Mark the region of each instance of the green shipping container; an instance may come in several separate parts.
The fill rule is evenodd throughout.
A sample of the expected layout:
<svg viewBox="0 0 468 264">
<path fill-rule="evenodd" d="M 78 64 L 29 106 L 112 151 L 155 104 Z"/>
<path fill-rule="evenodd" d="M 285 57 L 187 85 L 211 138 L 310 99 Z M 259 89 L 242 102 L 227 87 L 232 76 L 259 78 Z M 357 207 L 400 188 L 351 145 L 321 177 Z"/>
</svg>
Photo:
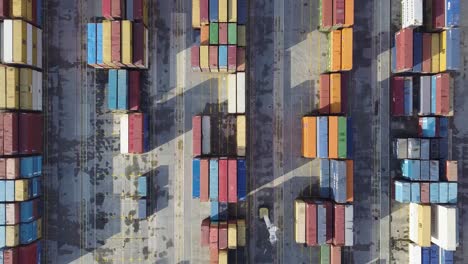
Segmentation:
<svg viewBox="0 0 468 264">
<path fill-rule="evenodd" d="M 231 45 L 237 45 L 237 24 L 235 23 L 229 23 L 228 26 L 228 44 Z"/>
<path fill-rule="evenodd" d="M 320 263 L 323 264 L 330 264 L 330 246 L 328 245 L 322 245 L 320 249 Z"/>
<path fill-rule="evenodd" d="M 347 158 L 347 122 L 346 117 L 338 117 L 338 157 L 343 159 Z"/>
<path fill-rule="evenodd" d="M 210 34 L 209 41 L 210 45 L 217 45 L 219 42 L 219 27 L 218 23 L 210 23 L 210 27 L 209 25 L 210 30 Z"/>
</svg>

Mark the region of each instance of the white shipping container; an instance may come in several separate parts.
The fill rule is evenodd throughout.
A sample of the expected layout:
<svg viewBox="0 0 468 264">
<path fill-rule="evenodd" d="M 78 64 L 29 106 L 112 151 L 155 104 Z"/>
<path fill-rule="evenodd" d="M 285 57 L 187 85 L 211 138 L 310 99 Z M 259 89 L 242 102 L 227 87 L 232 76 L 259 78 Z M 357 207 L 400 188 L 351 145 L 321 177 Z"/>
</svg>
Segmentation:
<svg viewBox="0 0 468 264">
<path fill-rule="evenodd" d="M 149 41 L 148 43 L 149 35 L 148 30 L 145 26 L 144 35 L 145 51 L 145 63 L 144 61 L 145 68 L 148 68 L 149 66 L 149 51 L 148 53 L 149 47 Z"/>
<path fill-rule="evenodd" d="M 354 217 L 353 205 L 345 205 L 345 246 L 353 246 L 354 244 L 354 221 L 353 217 Z"/>
<path fill-rule="evenodd" d="M 13 61 L 13 21 L 11 20 L 5 20 L 2 24 L 2 62 L 8 63 L 12 63 Z"/>
<path fill-rule="evenodd" d="M 127 114 L 123 114 L 120 120 L 120 150 L 121 154 L 127 154 L 128 152 L 128 136 L 129 132 L 128 125 L 128 116 Z"/>
<path fill-rule="evenodd" d="M 41 29 L 37 29 L 37 65 L 35 65 L 39 68 L 42 68 L 42 53 L 43 55 L 42 48 L 42 31 Z"/>
<path fill-rule="evenodd" d="M 431 238 L 431 242 L 435 243 L 440 247 L 446 250 L 451 251 L 455 251 L 459 243 L 458 228 L 458 212 L 456 206 L 432 205 L 431 216 L 432 223 Z"/>
<path fill-rule="evenodd" d="M 228 77 L 228 113 L 233 114 L 235 114 L 237 111 L 237 98 L 236 78 L 236 74 L 229 74 Z"/>
<path fill-rule="evenodd" d="M 403 28 L 412 27 L 410 28 L 418 27 L 423 25 L 423 5 L 422 0 L 403 0 L 402 3 L 402 28 Z"/>
<path fill-rule="evenodd" d="M 295 204 L 295 237 L 296 243 L 306 243 L 306 211 L 306 206 L 305 202 L 296 199 Z"/>
<path fill-rule="evenodd" d="M 211 130 L 210 117 L 208 116 L 203 116 L 202 121 L 202 154 L 206 155 L 211 153 Z"/>
<path fill-rule="evenodd" d="M 429 76 L 421 76 L 420 79 L 420 108 L 419 115 L 430 115 L 431 111 L 431 77 Z"/>
<path fill-rule="evenodd" d="M 32 59 L 33 53 L 33 36 L 32 32 L 33 30 L 33 26 L 30 24 L 28 23 L 26 24 L 27 28 L 27 39 L 26 37 L 27 43 L 27 48 L 26 53 L 27 59 L 26 61 L 28 65 L 33 65 L 33 57 Z"/>
<path fill-rule="evenodd" d="M 421 264 L 422 262 L 422 252 L 421 247 L 414 243 L 409 243 L 409 264 Z"/>
<path fill-rule="evenodd" d="M 237 75 L 237 113 L 242 114 L 246 113 L 245 112 L 246 88 L 244 87 L 246 86 L 245 79 L 245 72 L 238 72 Z"/>
<path fill-rule="evenodd" d="M 409 239 L 414 242 L 417 242 L 418 240 L 418 204 L 414 203 L 410 203 L 409 210 Z"/>
</svg>

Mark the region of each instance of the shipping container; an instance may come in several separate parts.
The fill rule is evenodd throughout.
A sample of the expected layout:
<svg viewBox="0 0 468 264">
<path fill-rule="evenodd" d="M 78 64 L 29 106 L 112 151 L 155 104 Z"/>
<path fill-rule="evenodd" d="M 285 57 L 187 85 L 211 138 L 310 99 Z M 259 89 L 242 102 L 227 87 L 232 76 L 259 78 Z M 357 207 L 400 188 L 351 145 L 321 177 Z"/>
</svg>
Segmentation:
<svg viewBox="0 0 468 264">
<path fill-rule="evenodd" d="M 192 183 L 192 198 L 200 198 L 200 160 L 198 159 L 194 159 L 192 162 L 192 176 L 193 174 Z"/>
<path fill-rule="evenodd" d="M 197 72 L 201 71 L 200 64 L 200 47 L 198 46 L 193 46 L 191 49 L 191 59 L 192 71 Z"/>
<path fill-rule="evenodd" d="M 411 185 L 411 202 L 414 203 L 420 203 L 420 183 L 418 182 L 412 182 Z"/>
<path fill-rule="evenodd" d="M 120 63 L 121 59 L 121 42 L 120 44 L 121 36 L 121 22 L 119 21 L 112 21 L 111 24 L 111 62 L 112 64 L 118 66 L 116 67 L 121 67 L 124 66 Z"/>
<path fill-rule="evenodd" d="M 458 161 L 446 161 L 445 167 L 445 171 L 444 180 L 454 182 L 458 181 Z"/>
<path fill-rule="evenodd" d="M 218 201 L 218 175 L 219 171 L 218 164 L 218 160 L 216 159 L 211 159 L 210 162 L 210 170 L 209 177 L 210 175 L 209 184 L 209 195 L 210 201 Z"/>
<path fill-rule="evenodd" d="M 236 53 L 237 61 L 236 59 L 237 67 L 237 72 L 244 72 L 245 70 L 245 61 L 246 61 L 245 57 L 246 51 L 245 47 L 236 47 Z"/>
<path fill-rule="evenodd" d="M 239 201 L 245 201 L 247 196 L 247 174 L 246 176 L 247 171 L 246 166 L 246 160 L 244 159 L 238 159 L 237 162 L 237 179 L 238 189 L 237 193 Z"/>
<path fill-rule="evenodd" d="M 319 98 L 319 113 L 322 114 L 326 114 L 330 113 L 330 74 L 321 74 L 320 76 L 320 80 L 319 85 L 320 83 Z"/>
<path fill-rule="evenodd" d="M 439 203 L 439 183 L 437 183 L 431 182 L 429 186 L 430 190 L 430 203 Z"/>
<path fill-rule="evenodd" d="M 218 45 L 219 43 L 219 24 L 217 23 L 210 23 L 209 26 L 209 44 L 212 45 Z"/>
<path fill-rule="evenodd" d="M 207 218 L 203 220 L 201 224 L 201 233 L 200 242 L 201 246 L 209 246 L 210 242 L 210 220 L 211 219 Z"/>
<path fill-rule="evenodd" d="M 218 255 L 218 262 L 216 263 L 223 264 L 227 264 L 228 262 L 228 251 L 226 250 L 219 250 Z"/>
<path fill-rule="evenodd" d="M 228 100 L 228 113 L 233 114 L 237 113 L 237 91 L 236 74 L 230 74 L 227 76 L 227 80 Z"/>
<path fill-rule="evenodd" d="M 243 25 L 247 24 L 248 16 L 248 0 L 237 0 L 237 14 L 238 20 L 237 18 L 237 23 Z"/>
<path fill-rule="evenodd" d="M 216 263 L 217 264 L 219 263 L 219 252 L 217 248 L 211 248 L 211 246 L 209 250 L 210 254 L 210 263 L 212 264 Z"/>
<path fill-rule="evenodd" d="M 228 9 L 227 7 L 228 13 L 228 22 L 231 22 L 236 23 L 237 21 L 238 14 L 237 13 L 237 0 L 227 0 L 228 4 Z"/>
<path fill-rule="evenodd" d="M 237 134 L 237 156 L 245 156 L 246 154 L 246 119 L 245 115 L 241 115 L 237 116 L 237 126 L 236 124 L 237 131 L 236 136 Z M 239 86 L 238 89 L 239 91 Z"/>
<path fill-rule="evenodd" d="M 402 28 L 406 28 L 408 27 L 413 28 L 418 27 L 423 25 L 423 1 L 421 0 L 405 0 L 407 1 L 402 1 Z"/>
<path fill-rule="evenodd" d="M 296 243 L 305 244 L 306 242 L 306 227 L 305 229 L 306 223 L 306 205 L 304 201 L 300 200 L 295 200 L 294 206 L 295 220 L 295 239 Z"/>
<path fill-rule="evenodd" d="M 440 38 L 438 33 L 433 33 L 431 36 L 431 56 L 432 54 L 431 63 L 432 61 L 431 72 L 434 73 L 438 73 L 440 70 Z"/>
<path fill-rule="evenodd" d="M 430 139 L 421 139 L 421 143 L 420 156 L 421 160 L 429 160 L 430 158 Z"/>
<path fill-rule="evenodd" d="M 329 56 L 328 71 L 332 72 L 336 72 L 341 70 L 342 69 L 342 65 L 341 61 L 342 57 L 342 31 L 338 30 L 332 30 L 328 37 L 329 39 Z"/>
<path fill-rule="evenodd" d="M 192 0 L 192 27 L 196 29 L 200 28 L 201 24 L 200 17 L 200 11 L 201 13 L 200 6 L 200 0 Z"/>
<path fill-rule="evenodd" d="M 333 217 L 334 221 L 333 236 L 333 245 L 338 246 L 344 246 L 345 238 L 345 232 L 344 234 L 345 228 L 345 206 L 343 205 L 335 204 L 334 207 L 334 212 Z"/>
<path fill-rule="evenodd" d="M 200 46 L 200 67 L 202 71 L 202 72 L 206 72 L 210 71 L 209 62 L 209 46 Z"/>
<path fill-rule="evenodd" d="M 237 160 L 233 159 L 229 159 L 228 162 L 228 202 L 231 203 L 235 203 L 238 201 L 237 188 L 238 187 L 237 182 Z"/>
<path fill-rule="evenodd" d="M 460 16 L 460 0 L 445 0 L 445 28 L 457 27 L 459 26 Z"/>
<path fill-rule="evenodd" d="M 457 202 L 458 184 L 455 182 L 449 182 L 448 185 L 448 203 L 453 204 L 457 203 Z"/>
<path fill-rule="evenodd" d="M 344 26 L 346 27 L 350 27 L 354 25 L 354 0 L 345 0 L 345 22 Z"/>
<path fill-rule="evenodd" d="M 219 71 L 222 72 L 227 72 L 228 70 L 228 47 L 224 45 L 220 45 L 218 48 L 219 50 L 219 63 L 218 61 Z"/>
<path fill-rule="evenodd" d="M 307 246 L 316 246 L 317 244 L 317 206 L 313 203 L 311 201 L 307 201 L 306 206 L 306 242 Z"/>
<path fill-rule="evenodd" d="M 219 168 L 218 174 L 218 178 L 219 178 L 218 182 L 219 202 L 228 202 L 228 160 L 223 158 L 224 159 L 220 159 L 218 165 L 219 165 L 218 170 Z"/>
<path fill-rule="evenodd" d="M 333 264 L 341 264 L 342 262 L 342 247 L 340 246 L 331 245 L 330 248 L 330 263 Z"/>
<path fill-rule="evenodd" d="M 411 202 L 411 183 L 402 181 L 395 181 L 394 185 L 395 187 L 395 200 L 401 203 L 407 203 Z"/>
<path fill-rule="evenodd" d="M 320 264 L 330 264 L 330 245 L 321 245 L 320 250 Z"/>
<path fill-rule="evenodd" d="M 316 139 L 317 147 L 317 157 L 322 158 L 328 158 L 328 117 L 321 116 L 316 118 L 317 122 L 317 141 Z"/>
<path fill-rule="evenodd" d="M 209 17 L 210 23 L 217 22 L 219 21 L 219 0 L 209 0 Z"/>
<path fill-rule="evenodd" d="M 396 68 L 397 72 L 405 72 L 411 70 L 413 66 L 413 29 L 408 28 L 398 31 L 395 36 L 396 38 L 396 45 L 397 63 Z"/>
<path fill-rule="evenodd" d="M 328 134 L 329 132 L 328 139 L 328 157 L 331 159 L 337 159 L 338 157 L 338 116 L 329 116 L 328 119 Z"/>
<path fill-rule="evenodd" d="M 87 26 L 87 62 L 90 66 L 95 67 L 97 67 L 96 54 L 96 40 L 97 28 L 96 23 L 88 23 Z"/>
<path fill-rule="evenodd" d="M 211 153 L 211 121 L 210 116 L 203 116 L 202 119 L 202 153 L 203 155 L 207 155 Z"/>
<path fill-rule="evenodd" d="M 397 159 L 404 159 L 408 158 L 408 139 L 404 138 L 397 138 L 395 144 L 394 149 Z"/>
<path fill-rule="evenodd" d="M 395 116 L 401 116 L 405 114 L 405 110 L 404 81 L 404 77 L 398 77 L 393 77 L 391 82 L 392 88 L 392 114 Z"/>
<path fill-rule="evenodd" d="M 218 248 L 221 249 L 227 249 L 228 247 L 228 227 L 227 222 L 223 222 L 225 221 L 219 223 L 219 231 L 218 244 Z"/>
<path fill-rule="evenodd" d="M 219 9 L 218 13 L 219 17 L 219 22 L 224 23 L 228 22 L 228 0 L 217 0 L 219 1 L 218 6 L 219 4 Z"/>
<path fill-rule="evenodd" d="M 146 197 L 148 192 L 148 180 L 147 176 L 139 176 L 138 179 L 137 190 L 138 196 L 142 197 Z M 192 167 L 194 167 L 193 171 L 199 175 L 199 160 L 195 161 L 195 159 L 193 162 L 194 166 Z M 198 183 L 198 190 L 199 188 L 199 181 Z M 197 165 L 197 168 L 195 168 L 195 165 Z"/>
<path fill-rule="evenodd" d="M 404 107 L 405 115 L 407 116 L 411 116 L 413 113 L 413 81 L 412 77 L 405 77 L 404 82 Z"/>
<path fill-rule="evenodd" d="M 338 28 L 342 27 L 345 23 L 345 0 L 333 0 L 333 26 L 334 28 Z"/>
<path fill-rule="evenodd" d="M 216 222 L 211 222 L 210 227 L 209 233 L 210 237 L 209 239 L 210 245 L 210 249 L 214 249 L 218 250 L 218 223 Z"/>
<path fill-rule="evenodd" d="M 454 28 L 446 30 L 440 33 L 440 72 L 449 71 L 455 71 L 460 69 L 460 45 L 461 41 L 460 36 L 460 32 L 459 28 Z"/>
<path fill-rule="evenodd" d="M 320 182 L 319 193 L 321 198 L 329 198 L 330 196 L 331 183 L 330 178 L 330 160 L 328 159 L 320 159 Z"/>
<path fill-rule="evenodd" d="M 211 72 L 219 72 L 218 61 L 218 56 L 219 58 L 218 51 L 218 46 L 209 46 L 209 67 Z M 211 38 L 210 41 L 211 43 Z"/>
<path fill-rule="evenodd" d="M 244 25 L 237 25 L 237 46 L 244 47 L 246 47 L 246 26 Z"/>
<path fill-rule="evenodd" d="M 236 249 L 237 247 L 237 224 L 235 220 L 229 220 L 228 223 L 228 248 L 231 249 Z"/>
<path fill-rule="evenodd" d="M 423 46 L 423 33 L 419 32 L 414 32 L 413 39 L 413 67 L 412 72 L 422 72 L 423 49 L 422 44 Z M 418 0 L 413 0 L 416 1 Z"/>
<path fill-rule="evenodd" d="M 229 73 L 233 73 L 236 72 L 237 66 L 237 48 L 235 45 L 232 45 L 228 46 L 228 57 L 227 61 L 228 65 L 228 71 Z"/>
<path fill-rule="evenodd" d="M 409 138 L 408 141 L 408 158 L 411 159 L 420 159 L 420 150 L 421 142 L 419 138 Z"/>
<path fill-rule="evenodd" d="M 238 72 L 236 75 L 236 80 L 237 108 L 237 113 L 240 114 L 244 114 L 246 110 L 246 86 L 245 88 L 246 82 L 246 76 L 245 72 Z"/>
<path fill-rule="evenodd" d="M 352 70 L 353 66 L 353 28 L 343 28 L 342 30 L 341 51 L 342 55 L 341 62 L 341 70 L 344 71 L 348 71 Z"/>
<path fill-rule="evenodd" d="M 302 130 L 303 128 L 302 137 L 302 156 L 306 158 L 315 158 L 317 155 L 317 118 L 315 117 L 303 117 L 302 120 Z"/>
<path fill-rule="evenodd" d="M 117 73 L 117 109 L 120 110 L 127 110 L 128 108 L 128 71 L 126 70 L 118 70 Z"/>
<path fill-rule="evenodd" d="M 430 115 L 431 113 L 431 105 L 430 107 L 431 101 L 431 77 L 429 76 L 421 76 L 420 79 L 420 100 L 419 104 L 420 108 L 419 115 L 423 116 L 424 115 Z"/>
<path fill-rule="evenodd" d="M 229 23 L 228 26 L 227 32 L 227 36 L 228 40 L 227 41 L 229 45 L 236 45 L 238 44 L 237 35 L 237 24 L 233 23 Z M 245 40 L 244 40 L 243 41 L 245 45 Z M 245 39 L 245 36 L 244 38 Z"/>
<path fill-rule="evenodd" d="M 453 264 L 454 262 L 454 251 L 449 251 L 445 250 L 442 248 L 440 248 L 439 253 L 439 263 L 442 264 Z"/>
<path fill-rule="evenodd" d="M 326 31 L 330 30 L 333 25 L 333 0 L 320 0 L 319 7 L 320 11 L 319 15 L 320 21 L 319 26 L 320 24 L 320 30 L 325 31 Z"/>
<path fill-rule="evenodd" d="M 237 246 L 242 247 L 244 247 L 246 244 L 246 227 L 245 220 L 240 219 L 242 220 L 237 220 Z"/>
<path fill-rule="evenodd" d="M 432 0 L 432 23 L 433 29 L 441 29 L 444 27 L 445 23 L 445 3 L 444 5 L 445 0 Z"/>
<path fill-rule="evenodd" d="M 430 33 L 423 33 L 422 42 L 423 55 L 422 60 L 422 72 L 425 73 L 431 73 L 432 71 L 432 50 L 431 46 L 432 40 L 432 34 Z"/>
<path fill-rule="evenodd" d="M 201 159 L 200 162 L 200 201 L 203 202 L 208 202 L 209 200 L 209 160 L 207 159 Z"/>
<path fill-rule="evenodd" d="M 341 81 L 341 74 L 339 73 L 334 73 L 329 75 L 330 77 L 329 97 L 330 103 L 330 113 L 336 114 L 343 113 L 342 108 Z"/>
<path fill-rule="evenodd" d="M 207 25 L 202 25 L 200 31 L 200 45 L 209 45 L 210 43 L 210 26 L 209 24 Z"/>
<path fill-rule="evenodd" d="M 213 221 L 218 221 L 220 220 L 219 203 L 216 201 L 212 200 L 210 203 L 210 220 Z"/>
<path fill-rule="evenodd" d="M 347 204 L 349 205 L 345 205 L 345 231 L 344 229 L 345 236 L 345 240 L 344 245 L 347 246 L 353 246 L 354 244 L 354 210 L 353 205 Z"/>
<path fill-rule="evenodd" d="M 200 0 L 200 23 L 203 27 L 203 25 L 208 25 L 210 21 L 209 16 L 209 0 Z"/>
<path fill-rule="evenodd" d="M 458 211 L 456 206 L 440 205 L 432 205 L 431 210 L 432 225 L 431 236 L 431 241 L 439 246 L 439 247 L 445 249 L 443 250 L 455 251 L 458 246 L 459 242 L 458 217 Z"/>
<path fill-rule="evenodd" d="M 129 116 L 127 115 L 122 115 L 121 119 L 120 120 L 120 150 L 121 154 L 125 154 L 129 153 L 129 128 L 128 124 L 129 120 Z"/>
</svg>

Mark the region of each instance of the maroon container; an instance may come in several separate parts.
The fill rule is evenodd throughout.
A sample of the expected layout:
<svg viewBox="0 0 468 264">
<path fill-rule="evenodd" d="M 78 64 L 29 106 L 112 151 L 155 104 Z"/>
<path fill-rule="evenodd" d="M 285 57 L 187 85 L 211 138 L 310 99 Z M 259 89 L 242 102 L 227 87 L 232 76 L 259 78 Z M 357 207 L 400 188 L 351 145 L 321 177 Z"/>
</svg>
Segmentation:
<svg viewBox="0 0 468 264">
<path fill-rule="evenodd" d="M 9 16 L 9 4 L 10 0 L 0 0 L 0 18 L 3 19 L 8 18 Z"/>
<path fill-rule="evenodd" d="M 422 183 L 420 183 L 421 197 L 421 203 L 429 203 L 430 201 L 430 184 L 426 182 Z"/>
<path fill-rule="evenodd" d="M 121 22 L 119 21 L 112 21 L 111 24 L 111 61 L 117 66 L 118 66 L 122 67 L 123 65 L 121 62 Z"/>
<path fill-rule="evenodd" d="M 201 245 L 204 246 L 209 246 L 210 232 L 210 220 L 211 219 L 207 218 L 203 220 L 201 226 Z"/>
<path fill-rule="evenodd" d="M 454 182 L 458 181 L 458 161 L 446 161 L 446 173 L 445 178 L 447 181 Z"/>
<path fill-rule="evenodd" d="M 330 113 L 330 75 L 328 74 L 321 74 L 320 77 L 320 81 L 319 86 L 320 84 L 319 97 L 319 113 L 322 114 L 326 114 Z"/>
<path fill-rule="evenodd" d="M 218 224 L 216 223 L 211 223 L 210 226 L 210 249 L 218 249 L 218 243 L 219 231 Z"/>
<path fill-rule="evenodd" d="M 144 68 L 145 66 L 145 43 L 144 41 L 145 27 L 143 23 L 133 23 L 133 64 L 137 67 Z"/>
<path fill-rule="evenodd" d="M 192 119 L 192 131 L 193 137 L 192 141 L 193 145 L 193 155 L 194 157 L 202 155 L 201 150 L 202 138 L 201 131 L 202 121 L 202 117 L 200 116 L 194 116 Z"/>
<path fill-rule="evenodd" d="M 192 70 L 195 72 L 199 72 L 201 71 L 200 64 L 200 47 L 198 46 L 193 46 L 191 49 L 191 60 Z"/>
<path fill-rule="evenodd" d="M 20 159 L 18 158 L 7 158 L 6 160 L 5 158 L 6 164 L 6 168 L 5 173 L 6 179 L 12 179 L 12 180 L 21 178 L 20 177 Z"/>
<path fill-rule="evenodd" d="M 218 186 L 219 198 L 219 202 L 228 202 L 228 160 L 223 158 L 219 160 L 219 171 Z"/>
<path fill-rule="evenodd" d="M 450 74 L 448 73 L 442 73 L 437 75 L 436 88 L 436 113 L 443 115 L 448 115 L 450 112 L 450 96 L 449 92 L 450 82 Z"/>
<path fill-rule="evenodd" d="M 218 46 L 209 46 L 209 63 L 210 71 L 214 72 L 218 72 L 219 71 L 218 64 Z"/>
<path fill-rule="evenodd" d="M 226 23 L 219 23 L 219 45 L 227 45 L 228 43 L 228 24 Z"/>
<path fill-rule="evenodd" d="M 326 201 L 325 200 L 324 205 L 326 209 L 326 243 L 328 244 L 332 244 L 333 240 L 333 216 L 334 210 L 332 202 Z"/>
<path fill-rule="evenodd" d="M 392 114 L 395 116 L 399 116 L 404 115 L 404 78 L 402 77 L 393 77 L 392 80 L 391 84 L 392 88 Z"/>
<path fill-rule="evenodd" d="M 33 143 L 34 137 L 33 133 L 31 133 L 34 126 L 33 125 L 34 120 L 29 113 L 20 113 L 19 116 L 19 152 L 23 154 L 32 154 Z"/>
<path fill-rule="evenodd" d="M 4 142 L 3 140 L 4 147 L 3 145 L 4 150 L 3 154 L 6 155 L 13 155 L 18 154 L 19 151 L 18 146 L 18 115 L 15 113 L 3 113 L 3 134 Z"/>
<path fill-rule="evenodd" d="M 133 111 L 138 111 L 140 108 L 140 79 L 141 75 L 139 71 L 135 71 L 131 70 L 129 72 L 129 109 Z"/>
<path fill-rule="evenodd" d="M 340 205 L 336 204 L 334 207 L 334 227 L 333 244 L 336 246 L 340 246 L 344 245 L 344 239 L 345 241 L 344 234 L 344 217 L 345 209 L 344 205 Z"/>
<path fill-rule="evenodd" d="M 344 24 L 345 22 L 345 0 L 333 0 L 333 25 L 336 26 L 340 26 Z"/>
<path fill-rule="evenodd" d="M 343 262 L 341 261 L 342 255 L 342 248 L 339 246 L 337 246 L 331 245 L 330 252 L 330 263 L 333 264 L 340 264 Z"/>
<path fill-rule="evenodd" d="M 37 25 L 37 11 L 36 13 L 37 7 L 37 0 L 32 0 L 32 21 L 34 25 Z"/>
<path fill-rule="evenodd" d="M 38 251 L 37 246 L 37 242 L 26 246 L 22 246 L 18 248 L 19 263 L 24 264 L 35 264 L 38 262 L 38 258 L 37 251 Z"/>
<path fill-rule="evenodd" d="M 141 113 L 132 113 L 134 114 L 129 114 L 129 153 L 134 153 L 139 154 L 143 153 L 143 114 Z"/>
<path fill-rule="evenodd" d="M 209 4 L 209 0 L 200 0 L 200 21 L 201 25 L 205 25 L 209 24 L 209 13 L 208 8 Z"/>
<path fill-rule="evenodd" d="M 422 72 L 425 73 L 431 73 L 432 62 L 431 45 L 432 41 L 431 38 L 431 33 L 423 33 L 423 56 L 422 61 L 423 59 L 422 68 Z"/>
<path fill-rule="evenodd" d="M 102 16 L 107 19 L 110 20 L 112 20 L 111 7 L 111 1 L 113 0 L 102 0 Z"/>
<path fill-rule="evenodd" d="M 442 29 L 445 25 L 445 0 L 432 0 L 432 20 L 433 28 L 438 29 Z"/>
<path fill-rule="evenodd" d="M 31 252 L 33 251 L 22 250 L 24 247 L 14 248 L 10 248 L 3 251 L 4 264 L 36 264 L 37 262 L 37 246 L 36 249 L 36 253 Z M 32 256 L 28 256 L 28 254 L 33 254 Z M 36 259 L 32 259 L 35 255 Z"/>
<path fill-rule="evenodd" d="M 240 72 L 244 72 L 245 70 L 245 59 L 246 51 L 245 47 L 237 47 L 236 51 L 237 61 L 237 71 Z"/>
<path fill-rule="evenodd" d="M 396 33 L 396 44 L 397 56 L 396 71 L 401 72 L 411 70 L 413 66 L 413 29 L 409 28 L 405 28 Z"/>
<path fill-rule="evenodd" d="M 6 217 L 6 225 L 15 225 L 20 223 L 20 204 L 18 203 L 7 203 L 6 205 L 5 203 Z"/>
<path fill-rule="evenodd" d="M 112 0 L 111 3 L 111 14 L 113 18 L 117 18 L 118 19 L 122 18 L 122 14 L 125 13 L 123 9 L 125 5 L 124 4 L 122 0 Z"/>
<path fill-rule="evenodd" d="M 327 28 L 331 27 L 333 24 L 333 0 L 322 0 L 322 14 L 321 21 L 322 27 Z"/>
<path fill-rule="evenodd" d="M 227 222 L 220 222 L 219 225 L 219 249 L 227 249 L 228 245 L 228 229 Z"/>
<path fill-rule="evenodd" d="M 200 162 L 200 201 L 203 202 L 208 202 L 209 200 L 209 160 L 207 159 L 201 159 Z"/>
<path fill-rule="evenodd" d="M 235 159 L 231 159 L 229 160 L 228 161 L 228 202 L 231 203 L 236 203 L 238 199 L 237 194 L 237 160 Z"/>
<path fill-rule="evenodd" d="M 307 246 L 313 246 L 317 245 L 317 205 L 311 202 L 307 202 L 306 207 L 306 242 Z"/>
<path fill-rule="evenodd" d="M 231 72 L 235 72 L 237 67 L 237 48 L 235 45 L 232 45 L 228 46 L 228 71 Z"/>
<path fill-rule="evenodd" d="M 133 0 L 133 20 L 137 22 L 143 22 L 144 16 L 143 9 L 144 5 L 143 1 L 145 0 Z"/>
</svg>

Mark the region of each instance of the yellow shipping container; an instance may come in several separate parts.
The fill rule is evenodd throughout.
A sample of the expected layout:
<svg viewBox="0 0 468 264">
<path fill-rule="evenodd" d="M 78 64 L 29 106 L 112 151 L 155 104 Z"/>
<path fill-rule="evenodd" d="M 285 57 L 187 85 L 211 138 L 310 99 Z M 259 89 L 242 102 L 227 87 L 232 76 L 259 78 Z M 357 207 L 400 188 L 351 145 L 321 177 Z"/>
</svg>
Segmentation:
<svg viewBox="0 0 468 264">
<path fill-rule="evenodd" d="M 102 46 L 103 58 L 103 63 L 109 66 L 113 65 L 112 64 L 111 59 L 112 59 L 111 52 L 111 21 L 107 20 L 103 20 L 102 22 L 102 26 L 103 36 L 102 42 L 103 48 Z"/>
<path fill-rule="evenodd" d="M 32 0 L 26 0 L 26 20 L 31 21 L 33 20 L 33 13 Z"/>
<path fill-rule="evenodd" d="M 440 40 L 440 50 L 439 61 L 440 59 L 439 66 L 439 71 L 442 72 L 446 71 L 447 69 L 447 56 L 446 51 L 447 47 L 446 36 L 447 38 L 446 31 L 442 31 L 440 34 L 439 38 Z"/>
<path fill-rule="evenodd" d="M 228 262 L 228 255 L 227 250 L 219 250 L 218 255 L 218 263 L 221 264 L 227 264 Z"/>
<path fill-rule="evenodd" d="M 133 50 L 132 43 L 132 25 L 131 21 L 125 20 L 123 20 L 122 23 L 122 62 L 123 64 L 131 66 L 132 64 L 132 54 Z"/>
<path fill-rule="evenodd" d="M 316 150 L 317 131 L 316 126 L 316 117 L 303 117 L 302 120 L 302 130 L 303 128 L 302 137 L 302 156 L 306 158 L 316 158 L 317 155 Z"/>
<path fill-rule="evenodd" d="M 342 30 L 342 37 L 341 46 L 342 58 L 341 67 L 343 71 L 348 71 L 352 70 L 353 66 L 353 28 L 345 28 L 343 29 Z"/>
<path fill-rule="evenodd" d="M 37 219 L 37 238 L 40 239 L 42 238 L 42 218 L 38 218 L 40 219 Z"/>
<path fill-rule="evenodd" d="M 345 22 L 344 26 L 349 27 L 354 25 L 354 0 L 345 0 Z"/>
<path fill-rule="evenodd" d="M 432 63 L 431 67 L 432 73 L 438 73 L 440 69 L 440 49 L 439 44 L 440 46 L 440 40 L 439 35 L 438 33 L 434 33 L 430 36 L 432 37 L 431 42 L 431 47 Z"/>
<path fill-rule="evenodd" d="M 20 71 L 20 88 L 19 86 L 20 92 L 20 109 L 31 110 L 32 108 L 32 81 L 33 83 L 32 76 L 32 70 L 27 68 L 21 68 Z"/>
<path fill-rule="evenodd" d="M 341 105 L 341 74 L 339 73 L 332 73 L 334 74 L 330 74 L 330 109 L 331 113 L 340 113 L 342 112 Z"/>
<path fill-rule="evenodd" d="M 209 69 L 209 46 L 200 46 L 200 66 L 202 70 L 208 71 Z"/>
<path fill-rule="evenodd" d="M 13 62 L 16 63 L 27 63 L 27 26 L 26 22 L 25 22 L 21 20 L 13 20 Z"/>
<path fill-rule="evenodd" d="M 228 227 L 228 248 L 231 249 L 235 249 L 237 246 L 237 227 L 235 222 L 229 222 Z"/>
<path fill-rule="evenodd" d="M 200 0 L 192 0 L 192 27 L 197 29 L 200 28 Z"/>
<path fill-rule="evenodd" d="M 237 0 L 228 0 L 228 22 L 237 22 Z"/>
<path fill-rule="evenodd" d="M 38 65 L 38 52 L 37 48 L 38 36 L 38 29 L 35 27 L 33 27 L 32 36 L 32 57 L 33 65 Z"/>
<path fill-rule="evenodd" d="M 10 9 L 10 16 L 13 18 L 26 18 L 28 13 L 27 8 L 27 4 L 26 0 L 11 0 L 10 3 L 11 4 Z"/>
<path fill-rule="evenodd" d="M 6 100 L 7 108 L 10 109 L 18 109 L 19 107 L 19 69 L 17 68 L 11 67 L 7 67 L 6 70 Z"/>
<path fill-rule="evenodd" d="M 23 179 L 21 180 L 16 180 L 15 183 L 15 201 L 24 201 L 28 200 L 29 197 L 28 196 L 29 190 L 28 181 L 27 179 Z"/>
<path fill-rule="evenodd" d="M 9 247 L 14 247 L 18 245 L 19 245 L 19 225 L 16 225 L 12 226 L 6 226 L 5 230 L 6 232 L 6 246 Z"/>
<path fill-rule="evenodd" d="M 240 156 L 245 156 L 246 152 L 246 119 L 245 115 L 241 115 L 237 116 L 237 155 Z"/>
<path fill-rule="evenodd" d="M 227 23 L 228 21 L 228 0 L 219 0 L 219 22 L 222 23 Z"/>
<path fill-rule="evenodd" d="M 329 39 L 330 37 L 329 42 L 330 42 L 329 47 L 329 71 L 336 72 L 341 70 L 341 39 L 341 33 L 343 33 L 339 30 L 335 30 L 330 32 Z"/>
<path fill-rule="evenodd" d="M 430 247 L 431 245 L 431 209 L 430 205 L 419 205 L 418 208 L 418 244 L 422 247 Z"/>
<path fill-rule="evenodd" d="M 0 65 L 0 108 L 4 109 L 5 108 L 7 107 L 7 98 L 6 79 L 6 69 L 5 67 Z"/>
<path fill-rule="evenodd" d="M 295 239 L 296 243 L 305 243 L 306 241 L 305 233 L 306 217 L 305 213 L 306 209 L 306 205 L 304 201 L 300 200 L 295 200 L 294 213 L 295 211 Z"/>
<path fill-rule="evenodd" d="M 246 26 L 244 25 L 238 25 L 237 28 L 237 42 L 238 40 L 237 46 L 245 47 L 246 45 Z"/>
<path fill-rule="evenodd" d="M 245 220 L 237 220 L 237 245 L 240 247 L 244 247 L 246 244 L 246 227 Z"/>
</svg>

